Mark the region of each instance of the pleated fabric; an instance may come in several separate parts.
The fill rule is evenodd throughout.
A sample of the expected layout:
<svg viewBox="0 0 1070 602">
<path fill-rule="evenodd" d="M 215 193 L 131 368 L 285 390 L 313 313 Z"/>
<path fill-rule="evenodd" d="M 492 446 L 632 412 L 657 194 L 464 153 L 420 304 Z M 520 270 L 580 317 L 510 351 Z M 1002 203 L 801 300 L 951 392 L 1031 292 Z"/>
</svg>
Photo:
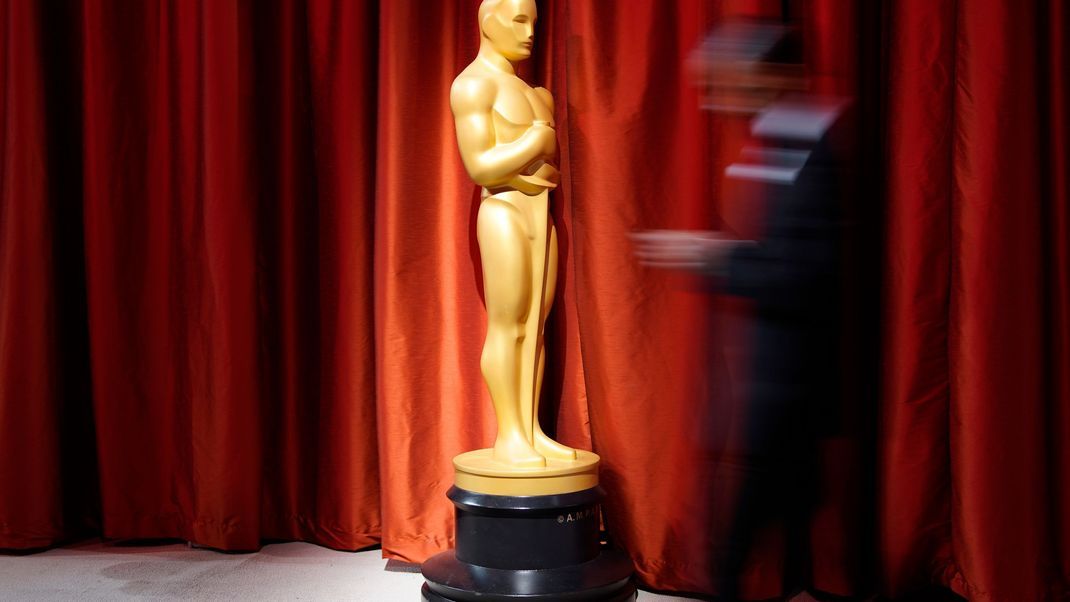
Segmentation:
<svg viewBox="0 0 1070 602">
<path fill-rule="evenodd" d="M 0 11 L 0 548 L 34 549 L 93 534 L 115 539 L 171 537 L 225 550 L 252 550 L 273 539 L 301 539 L 344 550 L 381 544 L 385 556 L 417 562 L 452 544 L 452 509 L 446 498 L 453 454 L 490 444 L 495 423 L 477 363 L 485 327 L 474 223 L 479 194 L 459 163 L 448 106 L 449 83 L 476 53 L 478 2 L 398 0 L 158 1 L 125 3 L 7 1 Z M 809 566 L 799 574 L 786 567 L 782 524 L 769 525 L 749 560 L 743 590 L 752 598 L 779 596 L 787 583 L 839 594 L 904 594 L 931 584 L 948 585 L 973 600 L 1058 600 L 1070 581 L 1070 375 L 1070 216 L 1068 212 L 1067 9 L 1059 2 L 806 2 L 788 3 L 802 26 L 811 79 L 819 92 L 855 95 L 859 110 L 857 213 L 862 230 L 862 337 L 842 430 L 823 444 L 821 497 L 812 517 Z M 744 303 L 712 298 L 686 279 L 644 270 L 631 257 L 630 231 L 653 228 L 721 228 L 751 236 L 750 209 L 721 179 L 747 137 L 747 121 L 704 114 L 683 61 L 707 30 L 728 14 L 781 18 L 780 1 L 541 0 L 536 53 L 521 74 L 555 94 L 563 182 L 551 199 L 561 247 L 558 295 L 550 319 L 543 421 L 563 442 L 602 454 L 608 536 L 631 554 L 642 582 L 663 589 L 713 593 L 712 553 L 730 516 L 731 497 L 710 492 L 724 449 L 745 410 L 746 335 L 717 316 L 748 314 Z"/>
</svg>

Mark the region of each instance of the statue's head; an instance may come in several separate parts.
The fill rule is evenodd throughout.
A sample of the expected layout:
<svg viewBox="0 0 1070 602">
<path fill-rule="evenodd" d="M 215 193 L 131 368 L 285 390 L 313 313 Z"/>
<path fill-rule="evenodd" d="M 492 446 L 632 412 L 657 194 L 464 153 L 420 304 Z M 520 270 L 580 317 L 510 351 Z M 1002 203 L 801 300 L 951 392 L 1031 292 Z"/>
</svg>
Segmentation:
<svg viewBox="0 0 1070 602">
<path fill-rule="evenodd" d="M 483 0 L 479 9 L 478 16 L 483 43 L 510 61 L 515 62 L 531 57 L 534 40 L 534 26 L 537 19 L 537 12 L 534 0 Z"/>
</svg>

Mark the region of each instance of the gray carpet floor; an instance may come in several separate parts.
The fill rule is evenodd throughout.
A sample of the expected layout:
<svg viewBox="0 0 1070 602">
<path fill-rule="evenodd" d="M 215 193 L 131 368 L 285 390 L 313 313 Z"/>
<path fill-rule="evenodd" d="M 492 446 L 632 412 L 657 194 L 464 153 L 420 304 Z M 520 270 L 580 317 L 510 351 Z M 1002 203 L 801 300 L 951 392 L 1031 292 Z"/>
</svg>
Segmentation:
<svg viewBox="0 0 1070 602">
<path fill-rule="evenodd" d="M 231 554 L 174 543 L 155 545 L 122 545 L 87 542 L 29 555 L 0 555 L 0 600 L 119 600 L 140 599 L 163 600 L 347 600 L 377 602 L 417 601 L 422 580 L 415 566 L 382 559 L 380 550 L 352 553 L 335 551 L 305 543 L 285 543 L 268 545 L 255 554 Z M 688 601 L 693 599 L 641 592 L 638 599 L 644 602 Z"/>
</svg>

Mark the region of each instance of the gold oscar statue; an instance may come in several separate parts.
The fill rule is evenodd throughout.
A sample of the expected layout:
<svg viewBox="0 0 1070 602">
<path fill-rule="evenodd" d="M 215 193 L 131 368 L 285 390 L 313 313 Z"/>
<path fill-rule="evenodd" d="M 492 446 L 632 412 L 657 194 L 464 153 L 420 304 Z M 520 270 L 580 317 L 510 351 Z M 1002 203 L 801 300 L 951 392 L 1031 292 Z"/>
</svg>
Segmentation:
<svg viewBox="0 0 1070 602">
<path fill-rule="evenodd" d="M 488 324 L 480 365 L 493 402 L 498 430 L 493 447 L 461 454 L 454 459 L 458 487 L 490 494 L 536 495 L 577 491 L 596 486 L 598 455 L 559 444 L 544 433 L 537 418 L 545 360 L 544 325 L 553 300 L 557 273 L 557 235 L 549 213 L 549 191 L 556 187 L 560 176 L 554 162 L 557 153 L 552 96 L 545 88 L 533 88 L 516 76 L 515 64 L 531 56 L 537 15 L 534 0 L 483 0 L 478 12 L 481 40 L 478 56 L 454 80 L 450 96 L 460 154 L 469 176 L 483 189 L 477 221 L 477 238 L 481 257 Z"/>
<path fill-rule="evenodd" d="M 447 495 L 455 507 L 455 547 L 428 558 L 420 567 L 425 579 L 421 592 L 423 602 L 457 602 L 461 600 L 598 601 L 624 602 L 636 599 L 631 560 L 625 552 L 600 545 L 599 513 L 604 491 L 598 485 L 598 455 L 555 443 L 539 426 L 538 409 L 545 358 L 543 329 L 554 296 L 557 267 L 557 238 L 549 213 L 549 193 L 558 183 L 552 96 L 546 89 L 531 87 L 516 76 L 515 64 L 531 56 L 536 15 L 535 0 L 483 0 L 478 13 L 481 42 L 478 56 L 455 78 L 450 96 L 460 153 L 469 176 L 483 189 L 476 227 L 482 266 L 488 323 L 480 364 L 498 420 L 494 446 L 460 454 L 454 458 L 455 480 Z"/>
</svg>

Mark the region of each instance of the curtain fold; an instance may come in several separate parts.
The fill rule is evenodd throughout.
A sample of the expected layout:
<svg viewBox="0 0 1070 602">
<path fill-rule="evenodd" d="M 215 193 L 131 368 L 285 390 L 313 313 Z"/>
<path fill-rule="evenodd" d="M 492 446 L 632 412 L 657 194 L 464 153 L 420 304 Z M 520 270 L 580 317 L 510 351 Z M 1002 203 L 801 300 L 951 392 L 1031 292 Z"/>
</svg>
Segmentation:
<svg viewBox="0 0 1070 602">
<path fill-rule="evenodd" d="M 54 476 L 60 469 L 60 439 L 58 431 L 60 396 L 50 375 L 60 342 L 54 334 L 55 297 L 49 267 L 52 262 L 52 223 L 48 209 L 47 148 L 43 107 L 45 94 L 42 67 L 37 52 L 20 61 L 20 48 L 36 48 L 38 43 L 33 6 L 22 4 L 6 4 L 0 8 L 0 81 L 6 91 L 18 86 L 20 95 L 4 94 L 0 104 L 0 140 L 4 150 L 0 164 L 0 193 L 5 201 L 0 207 L 0 235 L 5 242 L 0 251 L 0 286 L 4 291 L 19 290 L 18 300 L 0 305 L 0 369 L 5 377 L 0 382 L 0 400 L 37 400 L 32 404 L 4 403 L 0 408 L 0 440 L 37 452 L 34 464 L 18 461 L 10 454 L 0 455 L 0 478 L 5 483 L 19 483 L 21 487 L 0 499 L 0 516 L 18 516 L 20 522 L 0 521 L 0 536 L 28 547 L 45 546 L 66 526 L 62 518 L 62 493 Z M 43 258 L 41 266 L 32 265 L 24 259 L 29 255 Z"/>
<path fill-rule="evenodd" d="M 696 226 L 711 195 L 709 117 L 700 112 L 698 94 L 684 70 L 684 61 L 716 16 L 708 2 L 632 2 L 627 11 L 609 11 L 605 3 L 567 3 L 564 45 L 567 72 L 569 201 L 573 214 L 573 236 L 577 270 L 579 322 L 594 447 L 602 455 L 601 482 L 610 494 L 604 505 L 607 528 L 617 542 L 631 553 L 642 579 L 676 590 L 710 591 L 710 530 L 703 479 L 709 477 L 708 463 L 700 460 L 708 409 L 695 375 L 703 373 L 704 301 L 699 295 L 679 290 L 672 277 L 649 272 L 634 261 L 628 233 L 643 228 Z"/>
<path fill-rule="evenodd" d="M 452 543 L 451 456 L 492 442 L 494 420 L 478 362 L 485 326 L 474 224 L 479 197 L 459 161 L 448 102 L 449 85 L 478 49 L 477 1 L 351 0 L 56 2 L 8 0 L 0 12 L 0 548 L 38 549 L 91 533 L 115 539 L 174 537 L 225 550 L 251 550 L 272 539 L 301 539 L 344 550 L 381 544 L 387 557 L 417 562 Z M 789 4 L 802 26 L 811 77 L 819 91 L 857 94 L 865 129 L 857 157 L 867 253 L 880 246 L 881 311 L 865 328 L 881 330 L 880 392 L 860 387 L 849 398 L 850 429 L 824 447 L 822 497 L 811 526 L 811 564 L 790 583 L 838 594 L 904 594 L 933 583 L 947 585 L 975 600 L 1061 600 L 1070 581 L 1070 478 L 1070 209 L 1066 72 L 1068 15 L 1062 3 L 856 2 L 809 0 Z M 561 247 L 558 295 L 549 322 L 543 424 L 563 442 L 602 454 L 608 536 L 632 555 L 642 582 L 657 588 L 712 593 L 712 551 L 729 516 L 730 498 L 709 491 L 741 412 L 738 376 L 746 355 L 690 282 L 637 267 L 627 235 L 636 229 L 724 227 L 747 234 L 746 209 L 719 176 L 746 138 L 746 122 L 704 114 L 682 63 L 704 32 L 729 13 L 778 18 L 785 3 L 771 0 L 588 1 L 542 0 L 535 53 L 521 74 L 554 93 L 563 179 L 551 202 Z M 781 524 L 759 537 L 743 588 L 752 597 L 779 596 L 787 573 Z M 716 301 L 720 310 L 745 315 L 745 305 Z"/>
<path fill-rule="evenodd" d="M 478 191 L 468 180 L 455 150 L 448 92 L 454 75 L 477 50 L 475 3 L 380 3 L 378 85 L 379 126 L 376 158 L 375 287 L 379 439 L 382 472 L 389 480 L 382 489 L 384 552 L 414 562 L 452 545 L 452 505 L 443 495 L 452 483 L 452 466 L 448 459 L 461 452 L 486 445 L 494 433 L 494 421 L 478 364 L 485 327 L 481 310 L 478 253 L 471 240 Z"/>
<path fill-rule="evenodd" d="M 890 8 L 888 46 L 897 50 L 888 60 L 886 76 L 887 104 L 885 189 L 889 201 L 885 224 L 886 238 L 898 244 L 887 246 L 884 303 L 884 348 L 893 351 L 884 358 L 881 440 L 883 489 L 881 515 L 882 572 L 892 584 L 925 582 L 950 563 L 950 488 L 949 405 L 948 309 L 950 292 L 951 250 L 946 243 L 951 226 L 950 212 L 952 143 L 946 124 L 951 124 L 956 20 L 953 4 L 919 1 Z M 920 90 L 924 90 L 931 102 L 912 102 Z"/>
<path fill-rule="evenodd" d="M 62 16 L 55 19 L 52 37 L 40 31 L 41 7 L 32 2 L 8 2 L 0 6 L 0 493 L 0 547 L 37 548 L 90 532 L 98 526 L 98 488 L 93 420 L 90 407 L 80 169 L 80 115 L 65 100 L 78 95 L 78 83 L 62 75 L 78 68 L 72 54 L 76 20 Z"/>
</svg>

